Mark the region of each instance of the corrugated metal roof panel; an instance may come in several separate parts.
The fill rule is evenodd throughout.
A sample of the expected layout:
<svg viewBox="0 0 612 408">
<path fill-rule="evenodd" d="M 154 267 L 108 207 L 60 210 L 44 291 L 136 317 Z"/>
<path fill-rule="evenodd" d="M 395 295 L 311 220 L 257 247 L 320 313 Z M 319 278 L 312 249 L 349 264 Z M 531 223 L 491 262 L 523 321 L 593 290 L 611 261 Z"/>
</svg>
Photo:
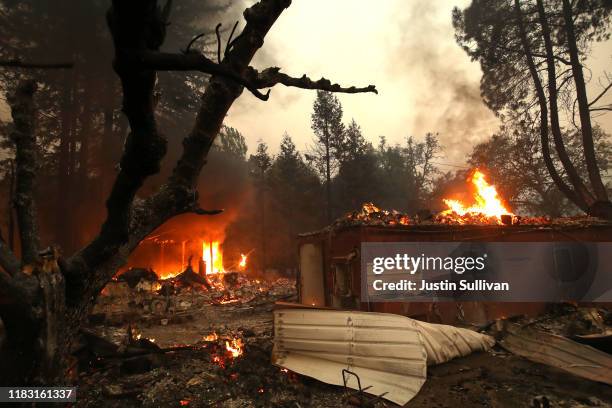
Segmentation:
<svg viewBox="0 0 612 408">
<path fill-rule="evenodd" d="M 376 395 L 386 393 L 383 397 L 402 406 L 416 395 L 425 381 L 427 364 L 441 363 L 458 356 L 466 355 L 476 350 L 486 350 L 494 344 L 493 338 L 468 330 L 444 325 L 429 324 L 398 315 L 366 312 L 294 309 L 275 310 L 275 343 L 273 353 L 273 363 L 293 371 L 333 385 L 343 385 L 342 370 L 349 369 L 360 377 L 362 387 L 370 387 L 366 392 Z M 348 380 L 348 386 L 358 390 L 357 380 L 351 376 Z"/>
</svg>

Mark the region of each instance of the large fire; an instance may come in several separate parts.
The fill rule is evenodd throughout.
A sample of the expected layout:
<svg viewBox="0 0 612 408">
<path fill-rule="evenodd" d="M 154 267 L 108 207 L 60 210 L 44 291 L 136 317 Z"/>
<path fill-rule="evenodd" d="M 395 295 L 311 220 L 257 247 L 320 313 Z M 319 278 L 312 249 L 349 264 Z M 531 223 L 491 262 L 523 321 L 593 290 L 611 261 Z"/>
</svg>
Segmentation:
<svg viewBox="0 0 612 408">
<path fill-rule="evenodd" d="M 448 209 L 442 212 L 442 215 L 451 216 L 455 215 L 460 217 L 471 216 L 491 218 L 495 219 L 498 224 L 502 224 L 502 215 L 515 216 L 512 212 L 504 206 L 495 187 L 487 182 L 484 174 L 476 168 L 469 180 L 475 188 L 474 196 L 475 204 L 467 205 L 458 200 L 448 199 L 443 200 L 448 207 Z"/>
<path fill-rule="evenodd" d="M 185 236 L 171 239 L 155 235 L 145 239 L 131 258 L 129 263 L 119 274 L 132 269 L 147 269 L 155 273 L 160 280 L 174 279 L 184 272 L 190 270 L 200 275 L 222 281 L 221 275 L 231 272 L 247 272 L 248 253 L 239 253 L 235 255 L 231 253 L 227 258 L 223 250 L 224 240 L 224 234 L 214 234 L 212 238 L 207 237 L 189 238 Z"/>
</svg>

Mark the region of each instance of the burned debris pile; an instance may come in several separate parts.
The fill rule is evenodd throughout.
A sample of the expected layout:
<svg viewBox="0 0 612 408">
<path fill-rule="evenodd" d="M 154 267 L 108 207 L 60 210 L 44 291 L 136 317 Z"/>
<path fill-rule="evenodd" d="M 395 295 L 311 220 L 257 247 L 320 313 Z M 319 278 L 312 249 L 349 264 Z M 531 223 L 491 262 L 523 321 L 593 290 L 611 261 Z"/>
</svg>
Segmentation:
<svg viewBox="0 0 612 408">
<path fill-rule="evenodd" d="M 228 406 L 281 407 L 297 402 L 301 406 L 335 406 L 341 398 L 342 390 L 297 375 L 270 363 L 273 339 L 271 310 L 277 300 L 295 301 L 295 284 L 285 277 L 268 281 L 249 277 L 242 273 L 227 273 L 203 277 L 186 268 L 184 272 L 170 279 L 154 280 L 151 274 L 140 271 L 128 271 L 109 284 L 98 301 L 89 327 L 81 332 L 80 344 L 74 354 L 78 362 L 81 406 L 174 406 L 219 407 Z M 133 275 L 143 276 L 135 285 Z"/>
<path fill-rule="evenodd" d="M 361 209 L 350 212 L 343 217 L 339 218 L 332 224 L 331 228 L 335 228 L 347 226 L 370 225 L 409 225 L 413 223 L 413 221 L 409 215 L 401 213 L 395 210 L 389 211 L 381 209 L 372 203 L 364 203 Z"/>
<path fill-rule="evenodd" d="M 350 212 L 335 221 L 329 228 L 333 229 L 351 226 L 406 226 L 429 225 L 477 225 L 481 226 L 494 225 L 506 226 L 517 225 L 563 227 L 580 227 L 610 223 L 598 218 L 587 216 L 563 217 L 555 218 L 548 216 L 523 216 L 515 214 L 504 204 L 495 187 L 487 182 L 486 177 L 482 172 L 477 169 L 471 173 L 467 190 L 470 190 L 473 203 L 469 204 L 457 199 L 448 198 L 443 200 L 447 208 L 438 212 L 432 212 L 428 210 L 422 210 L 412 216 L 395 210 L 384 210 L 371 203 L 364 203 L 361 209 Z"/>
<path fill-rule="evenodd" d="M 269 407 L 351 406 L 379 408 L 398 406 L 384 398 L 373 398 L 366 392 L 369 385 L 362 376 L 362 392 L 326 384 L 272 364 L 270 358 L 274 342 L 274 327 L 267 307 L 257 307 L 246 313 L 233 304 L 204 306 L 194 320 L 167 326 L 127 325 L 116 327 L 93 326 L 83 333 L 79 358 L 81 364 L 80 393 L 80 406 L 114 406 Z M 496 320 L 479 330 L 495 337 L 498 343 L 488 352 L 479 352 L 429 368 L 424 386 L 408 405 L 415 408 L 428 407 L 442 398 L 451 406 L 457 406 L 466 401 L 477 401 L 476 406 L 494 406 L 500 395 L 507 396 L 521 406 L 534 406 L 531 401 L 549 401 L 551 406 L 607 406 L 612 400 L 607 385 L 583 378 L 571 370 L 589 371 L 596 375 L 606 361 L 600 359 L 597 364 L 584 365 L 582 350 L 602 352 L 578 342 L 579 337 L 597 336 L 605 337 L 611 327 L 610 311 L 564 304 L 552 306 L 548 312 L 533 318 L 517 316 Z M 576 354 L 565 370 L 537 358 L 550 355 L 551 349 L 537 340 L 554 336 L 571 343 L 571 352 Z M 518 353 L 515 349 L 517 337 L 528 346 Z M 609 336 L 602 341 L 600 350 L 610 342 Z M 532 347 L 538 347 L 538 355 L 531 354 Z"/>
<path fill-rule="evenodd" d="M 465 212 L 460 214 L 452 210 L 447 210 L 434 214 L 426 210 L 421 211 L 417 214 L 411 215 L 394 210 L 384 210 L 371 203 L 364 203 L 361 209 L 350 212 L 337 219 L 327 228 L 332 230 L 345 227 L 358 226 L 426 226 L 430 225 L 473 226 L 507 226 L 514 225 L 552 227 L 586 227 L 596 225 L 609 225 L 608 221 L 586 215 L 580 216 L 554 218 L 549 216 L 522 216 L 508 213 L 497 216 L 490 216 L 480 212 Z"/>
<path fill-rule="evenodd" d="M 193 314 L 203 307 L 219 305 L 227 305 L 246 310 L 265 304 L 272 305 L 275 301 L 291 299 L 295 294 L 295 287 L 293 282 L 286 278 L 279 278 L 271 281 L 248 277 L 242 272 L 229 272 L 202 276 L 197 273 L 188 265 L 182 273 L 167 279 L 159 279 L 155 272 L 144 268 L 133 268 L 118 276 L 107 285 L 98 299 L 90 318 L 91 322 L 118 325 L 130 322 L 146 322 L 167 324 L 193 318 Z"/>
<path fill-rule="evenodd" d="M 489 331 L 497 337 L 499 345 L 507 351 L 537 363 L 544 364 L 567 372 L 575 376 L 602 383 L 612 385 L 612 315 L 610 309 L 591 307 L 578 307 L 573 304 L 552 304 L 548 313 L 534 318 L 517 317 L 497 320 Z"/>
</svg>

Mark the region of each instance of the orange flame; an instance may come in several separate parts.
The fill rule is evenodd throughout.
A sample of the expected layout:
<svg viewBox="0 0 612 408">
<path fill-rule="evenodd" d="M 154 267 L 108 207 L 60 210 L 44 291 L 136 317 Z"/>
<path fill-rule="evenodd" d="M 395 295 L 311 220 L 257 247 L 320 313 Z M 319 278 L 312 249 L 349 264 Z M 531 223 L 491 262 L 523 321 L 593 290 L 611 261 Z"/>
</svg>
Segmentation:
<svg viewBox="0 0 612 408">
<path fill-rule="evenodd" d="M 499 197 L 495 186 L 489 184 L 485 178 L 485 176 L 480 170 L 475 170 L 469 181 L 475 186 L 476 190 L 474 197 L 476 204 L 467 206 L 459 200 L 445 199 L 443 201 L 449 208 L 441 213 L 446 215 L 454 213 L 460 216 L 468 214 L 481 214 L 487 217 L 495 217 L 500 224 L 501 222 L 501 215 L 515 215 L 504 206 Z"/>
<path fill-rule="evenodd" d="M 241 258 L 239 263 L 239 267 L 242 269 L 244 269 L 246 267 L 247 261 L 247 255 L 243 254 L 241 254 Z"/>
<path fill-rule="evenodd" d="M 218 336 L 216 332 L 211 333 L 203 337 L 203 341 L 214 341 L 218 340 Z"/>
<path fill-rule="evenodd" d="M 236 339 L 233 339 L 229 341 L 225 341 L 225 346 L 227 350 L 231 353 L 233 358 L 237 358 L 243 354 L 243 344 L 242 340 L 240 338 Z"/>
<path fill-rule="evenodd" d="M 224 273 L 223 260 L 222 252 L 220 250 L 220 245 L 219 241 L 215 241 L 209 242 L 204 241 L 202 245 L 202 258 L 206 265 L 206 273 L 207 275 L 211 274 Z"/>
</svg>

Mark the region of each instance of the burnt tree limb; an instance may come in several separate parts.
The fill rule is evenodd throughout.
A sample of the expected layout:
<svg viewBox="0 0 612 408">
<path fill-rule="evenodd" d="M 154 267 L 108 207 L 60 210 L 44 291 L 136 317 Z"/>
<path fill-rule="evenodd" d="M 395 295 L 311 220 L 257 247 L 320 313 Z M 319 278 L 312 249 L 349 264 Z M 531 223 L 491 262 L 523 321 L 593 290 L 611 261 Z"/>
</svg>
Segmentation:
<svg viewBox="0 0 612 408">
<path fill-rule="evenodd" d="M 342 87 L 341 85 L 332 83 L 330 80 L 324 78 L 314 81 L 305 75 L 299 78 L 290 76 L 281 72 L 279 67 L 271 67 L 259 72 L 253 68 L 249 67 L 247 74 L 249 81 L 259 88 L 269 88 L 279 84 L 289 87 L 295 87 L 304 89 L 319 90 L 340 93 L 365 93 L 369 92 L 377 94 L 378 93 L 374 85 L 370 85 L 366 87 Z"/>
<path fill-rule="evenodd" d="M 22 80 L 18 85 L 14 93 L 8 98 L 13 122 L 13 129 L 9 136 L 15 147 L 16 178 L 14 207 L 16 212 L 21 244 L 22 264 L 31 264 L 35 262 L 38 256 L 39 241 L 36 208 L 34 198 L 34 190 L 38 159 L 36 140 L 34 132 L 35 118 L 34 94 L 37 88 L 36 82 L 32 80 Z"/>
<path fill-rule="evenodd" d="M 137 54 L 126 55 L 126 58 L 132 59 L 133 66 L 139 66 L 145 69 L 151 69 L 157 71 L 198 71 L 206 74 L 223 76 L 232 80 L 245 87 L 257 98 L 264 101 L 268 100 L 269 94 L 263 94 L 252 84 L 247 80 L 231 70 L 226 64 L 214 62 L 199 52 L 191 51 L 182 54 L 158 52 L 144 51 Z"/>
</svg>

